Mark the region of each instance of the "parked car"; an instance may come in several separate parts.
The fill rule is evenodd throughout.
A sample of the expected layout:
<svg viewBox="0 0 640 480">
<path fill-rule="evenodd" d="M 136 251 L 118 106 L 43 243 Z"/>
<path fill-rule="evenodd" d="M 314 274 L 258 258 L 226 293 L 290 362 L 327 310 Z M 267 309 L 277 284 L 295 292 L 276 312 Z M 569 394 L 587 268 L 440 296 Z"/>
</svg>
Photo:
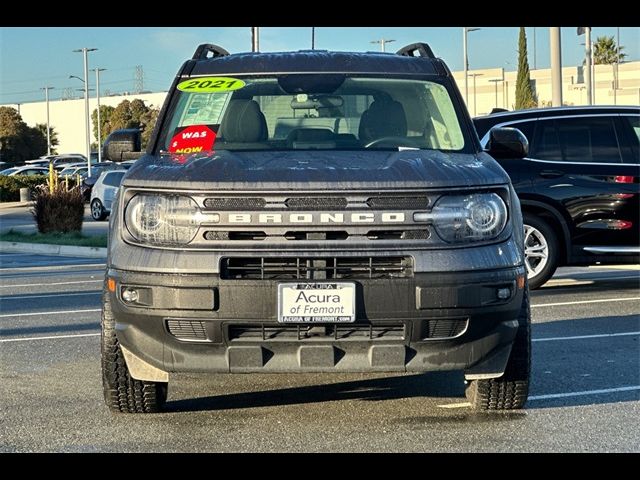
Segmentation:
<svg viewBox="0 0 640 480">
<path fill-rule="evenodd" d="M 115 161 L 140 157 L 127 173 L 112 208 L 101 327 L 102 378 L 105 402 L 113 412 L 147 413 L 162 409 L 171 373 L 386 372 L 464 371 L 467 398 L 475 410 L 521 409 L 527 400 L 530 370 L 530 307 L 524 262 L 523 227 L 518 198 L 505 171 L 491 158 L 508 150 L 526 156 L 526 138 L 516 129 L 494 130 L 491 152 L 483 152 L 450 69 L 427 45 L 418 42 L 392 53 L 311 51 L 231 54 L 216 45 L 202 44 L 177 75 L 159 116 L 157 129 L 143 155 L 139 129 L 114 130 L 104 143 L 105 158 Z"/>
<path fill-rule="evenodd" d="M 13 167 L 0 171 L 0 175 L 14 176 L 19 175 L 25 175 L 29 176 L 38 175 L 47 175 L 49 171 L 47 168 L 27 166 L 23 166 L 21 167 Z"/>
<path fill-rule="evenodd" d="M 86 176 L 82 179 L 81 186 L 81 191 L 85 202 L 90 202 L 91 196 L 92 188 L 102 173 L 105 171 L 116 169 L 126 169 L 131 166 L 127 164 L 120 164 L 112 162 L 101 162 L 91 166 L 91 176 Z"/>
<path fill-rule="evenodd" d="M 71 165 L 65 168 L 58 173 L 59 177 L 72 176 L 79 175 L 84 178 L 87 174 L 88 168 L 85 163 L 83 167 L 82 164 L 74 164 L 76 165 Z"/>
<path fill-rule="evenodd" d="M 91 215 L 94 220 L 101 221 L 107 218 L 111 211 L 112 204 L 121 182 L 127 170 L 125 169 L 114 170 L 102 172 L 92 189 L 90 205 Z"/>
<path fill-rule="evenodd" d="M 560 265 L 592 265 L 598 263 L 637 263 L 640 259 L 640 148 L 640 107 L 594 107 L 567 107 L 504 112 L 473 119 L 482 145 L 490 148 L 490 129 L 498 127 L 513 127 L 519 129 L 529 140 L 529 155 L 524 158 L 503 158 L 497 160 L 510 176 L 521 202 L 525 227 L 526 260 L 530 289 L 542 286 Z"/>
</svg>

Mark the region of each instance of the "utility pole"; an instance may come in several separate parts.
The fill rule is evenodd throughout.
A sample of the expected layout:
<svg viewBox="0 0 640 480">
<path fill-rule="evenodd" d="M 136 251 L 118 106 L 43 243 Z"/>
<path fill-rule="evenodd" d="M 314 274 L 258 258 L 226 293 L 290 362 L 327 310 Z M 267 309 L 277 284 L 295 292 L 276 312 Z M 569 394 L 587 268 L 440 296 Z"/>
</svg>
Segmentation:
<svg viewBox="0 0 640 480">
<path fill-rule="evenodd" d="M 100 88 L 99 86 L 100 72 L 107 70 L 103 68 L 95 68 L 96 78 L 96 88 L 97 110 L 97 142 L 98 158 L 98 162 L 102 162 L 102 154 L 101 131 L 101 127 L 100 104 Z"/>
<path fill-rule="evenodd" d="M 46 112 L 47 144 L 47 155 L 51 155 L 51 150 L 50 127 L 49 103 L 49 90 L 55 88 L 50 86 L 45 86 L 40 89 L 45 91 Z"/>
<path fill-rule="evenodd" d="M 385 47 L 386 43 L 390 43 L 396 41 L 395 39 L 385 39 L 383 38 L 379 40 L 374 40 L 370 41 L 370 43 L 375 44 L 380 44 L 381 48 L 381 52 L 385 52 Z"/>
<path fill-rule="evenodd" d="M 91 177 L 91 164 L 90 159 L 91 155 L 90 128 L 89 100 L 88 93 L 88 60 L 87 56 L 88 52 L 97 50 L 97 48 L 85 48 L 73 50 L 73 52 L 83 52 L 84 68 L 84 88 L 85 110 L 85 130 L 86 152 L 88 167 L 87 175 Z"/>
<path fill-rule="evenodd" d="M 561 38 L 560 27 L 549 27 L 550 33 L 550 53 L 552 84 L 552 106 L 562 106 L 562 75 L 561 52 Z"/>
</svg>

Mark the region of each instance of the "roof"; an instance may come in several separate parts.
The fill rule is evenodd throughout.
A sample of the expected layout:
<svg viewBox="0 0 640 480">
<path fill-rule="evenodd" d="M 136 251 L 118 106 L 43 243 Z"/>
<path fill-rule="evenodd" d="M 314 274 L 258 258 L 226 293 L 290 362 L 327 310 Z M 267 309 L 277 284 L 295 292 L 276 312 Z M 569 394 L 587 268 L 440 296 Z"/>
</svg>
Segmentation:
<svg viewBox="0 0 640 480">
<path fill-rule="evenodd" d="M 596 106 L 569 106 L 545 108 L 537 108 L 503 112 L 488 115 L 480 117 L 475 117 L 474 120 L 491 120 L 497 123 L 503 120 L 546 117 L 548 116 L 571 115 L 605 114 L 610 113 L 640 113 L 640 106 L 605 106 L 600 105 Z"/>
<path fill-rule="evenodd" d="M 207 75 L 223 75 L 293 73 L 377 73 L 407 75 L 444 75 L 448 73 L 441 60 L 433 58 L 405 56 L 391 53 L 373 52 L 332 52 L 321 50 L 304 50 L 295 52 L 241 53 L 196 60 L 190 76 Z"/>
</svg>

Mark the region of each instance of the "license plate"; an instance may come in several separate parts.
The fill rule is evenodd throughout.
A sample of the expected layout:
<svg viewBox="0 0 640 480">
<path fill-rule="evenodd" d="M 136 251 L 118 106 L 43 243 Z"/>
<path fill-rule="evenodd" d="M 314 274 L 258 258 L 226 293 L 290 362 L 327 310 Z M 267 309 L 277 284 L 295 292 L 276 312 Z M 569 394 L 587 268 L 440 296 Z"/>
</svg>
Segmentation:
<svg viewBox="0 0 640 480">
<path fill-rule="evenodd" d="M 355 284 L 347 282 L 339 283 L 290 283 L 278 285 L 278 322 L 285 323 L 347 323 L 355 321 Z"/>
</svg>

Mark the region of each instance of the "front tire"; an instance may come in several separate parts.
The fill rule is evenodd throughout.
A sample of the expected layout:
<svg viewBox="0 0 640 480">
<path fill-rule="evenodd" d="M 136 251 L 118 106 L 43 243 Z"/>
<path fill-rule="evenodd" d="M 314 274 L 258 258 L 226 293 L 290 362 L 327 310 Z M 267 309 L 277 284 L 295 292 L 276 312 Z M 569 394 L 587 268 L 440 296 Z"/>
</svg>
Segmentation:
<svg viewBox="0 0 640 480">
<path fill-rule="evenodd" d="M 529 389 L 531 363 L 530 359 L 531 351 L 530 304 L 528 290 L 526 285 L 519 317 L 519 328 L 513 343 L 509 359 L 502 377 L 491 379 L 471 380 L 467 385 L 465 395 L 475 410 L 511 410 L 523 408 L 527 400 Z"/>
<path fill-rule="evenodd" d="M 135 413 L 155 413 L 161 411 L 167 398 L 167 382 L 160 382 L 140 381 L 131 377 L 115 333 L 115 320 L 112 313 L 109 295 L 105 287 L 103 295 L 103 309 L 101 327 L 101 361 L 103 388 L 105 403 L 112 412 Z"/>
<path fill-rule="evenodd" d="M 91 214 L 92 218 L 97 221 L 101 221 L 106 219 L 107 215 L 103 206 L 100 200 L 96 198 L 92 201 L 90 206 Z"/>
<path fill-rule="evenodd" d="M 536 216 L 525 213 L 523 220 L 525 232 L 525 263 L 527 270 L 529 288 L 533 290 L 538 288 L 544 284 L 552 277 L 556 270 L 558 265 L 559 251 L 559 242 L 556 234 L 548 223 Z"/>
</svg>

